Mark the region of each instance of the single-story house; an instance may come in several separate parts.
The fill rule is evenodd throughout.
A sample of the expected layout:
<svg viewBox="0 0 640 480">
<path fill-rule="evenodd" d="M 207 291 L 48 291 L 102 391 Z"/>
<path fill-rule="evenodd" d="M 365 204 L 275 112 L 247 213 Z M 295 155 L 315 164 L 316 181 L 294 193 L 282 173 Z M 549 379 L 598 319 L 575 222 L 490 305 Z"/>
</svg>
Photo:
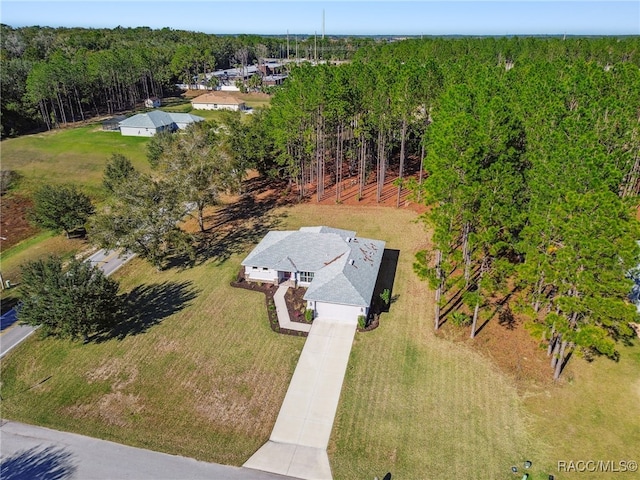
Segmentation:
<svg viewBox="0 0 640 480">
<path fill-rule="evenodd" d="M 157 133 L 165 130 L 172 131 L 185 128 L 190 124 L 204 121 L 204 118 L 198 116 L 185 113 L 170 113 L 157 110 L 146 113 L 134 115 L 120 122 L 120 131 L 123 136 L 153 136 Z"/>
<path fill-rule="evenodd" d="M 246 105 L 243 101 L 239 100 L 230 94 L 219 91 L 212 92 L 201 95 L 193 99 L 191 103 L 194 109 L 213 110 L 227 110 L 242 111 L 246 109 Z"/>
<path fill-rule="evenodd" d="M 157 97 L 150 97 L 145 100 L 145 107 L 150 108 L 157 108 L 161 106 L 161 99 Z"/>
<path fill-rule="evenodd" d="M 325 317 L 352 322 L 357 320 L 359 316 L 368 316 L 385 247 L 384 241 L 356 237 L 356 232 L 322 226 L 303 227 L 296 231 L 270 231 L 242 262 L 246 280 L 248 281 L 308 287 L 303 298 L 307 301 L 307 308 L 314 311 L 314 317 Z"/>
</svg>

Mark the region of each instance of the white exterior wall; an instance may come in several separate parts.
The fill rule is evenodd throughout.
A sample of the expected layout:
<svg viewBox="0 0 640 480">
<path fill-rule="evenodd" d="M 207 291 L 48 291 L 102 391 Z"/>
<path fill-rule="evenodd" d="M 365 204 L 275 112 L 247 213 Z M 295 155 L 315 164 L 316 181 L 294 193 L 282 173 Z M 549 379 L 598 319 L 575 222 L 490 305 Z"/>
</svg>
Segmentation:
<svg viewBox="0 0 640 480">
<path fill-rule="evenodd" d="M 211 110 L 229 110 L 236 111 L 240 109 L 240 106 L 236 104 L 225 104 L 203 103 L 193 103 L 192 105 L 194 109 Z"/>
<path fill-rule="evenodd" d="M 149 128 L 145 128 L 127 127 L 121 126 L 120 129 L 121 135 L 126 136 L 152 137 L 157 133 L 156 129 Z"/>
<path fill-rule="evenodd" d="M 252 281 L 266 282 L 270 282 L 272 283 L 276 281 L 278 277 L 278 273 L 277 270 L 269 269 L 265 270 L 264 271 L 262 267 L 258 267 L 258 269 L 254 269 L 250 266 L 245 266 L 245 277 Z"/>
<path fill-rule="evenodd" d="M 308 308 L 311 308 L 310 304 L 315 303 L 315 317 L 321 317 L 347 321 L 348 322 L 357 322 L 358 316 L 361 315 L 367 315 L 368 308 L 364 307 L 344 305 L 321 302 L 315 301 L 317 302 L 308 302 Z"/>
</svg>

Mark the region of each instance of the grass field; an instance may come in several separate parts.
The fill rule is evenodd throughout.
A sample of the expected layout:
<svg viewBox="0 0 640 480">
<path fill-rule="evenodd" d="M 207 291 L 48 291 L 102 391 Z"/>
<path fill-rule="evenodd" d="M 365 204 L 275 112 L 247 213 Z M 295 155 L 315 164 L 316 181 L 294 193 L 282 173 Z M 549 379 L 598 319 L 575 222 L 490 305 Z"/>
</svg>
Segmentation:
<svg viewBox="0 0 640 480">
<path fill-rule="evenodd" d="M 17 170 L 23 176 L 19 189 L 27 194 L 45 183 L 61 183 L 74 182 L 80 184 L 90 193 L 101 194 L 98 187 L 101 183 L 104 167 L 112 154 L 117 153 L 127 156 L 138 170 L 149 171 L 149 166 L 146 157 L 146 145 L 149 138 L 135 137 L 122 137 L 119 132 L 102 131 L 101 124 L 52 131 L 4 140 L 1 145 L 2 151 L 2 170 Z"/>
<path fill-rule="evenodd" d="M 486 357 L 465 344 L 439 338 L 432 333 L 432 296 L 412 272 L 413 253 L 429 245 L 426 233 L 411 211 L 377 207 L 298 205 L 269 212 L 284 228 L 323 224 L 356 230 L 359 235 L 387 240 L 387 248 L 400 250 L 393 294 L 398 296 L 376 330 L 356 335 L 329 448 L 334 477 L 338 479 L 372 478 L 392 471 L 394 478 L 426 479 L 439 478 L 514 479 L 509 467 L 532 460 L 531 480 L 546 480 L 548 473 L 560 478 L 620 478 L 623 474 L 583 473 L 567 474 L 557 471 L 557 460 L 636 460 L 640 423 L 640 346 L 626 347 L 618 364 L 601 358 L 590 364 L 574 357 L 560 385 L 534 385 L 518 391 L 515 382 Z M 174 268 L 160 273 L 138 258 L 115 274 L 138 311 L 121 337 L 103 339 L 84 345 L 59 340 L 31 338 L 2 361 L 2 417 L 85 434 L 132 445 L 222 463 L 240 465 L 268 438 L 305 339 L 274 334 L 269 328 L 261 294 L 229 287 L 243 255 L 236 252 L 223 262 L 212 260 L 190 269 Z M 246 230 L 234 231 L 234 238 L 248 240 L 261 219 L 249 219 Z M 251 245 L 241 244 L 246 253 Z"/>
</svg>

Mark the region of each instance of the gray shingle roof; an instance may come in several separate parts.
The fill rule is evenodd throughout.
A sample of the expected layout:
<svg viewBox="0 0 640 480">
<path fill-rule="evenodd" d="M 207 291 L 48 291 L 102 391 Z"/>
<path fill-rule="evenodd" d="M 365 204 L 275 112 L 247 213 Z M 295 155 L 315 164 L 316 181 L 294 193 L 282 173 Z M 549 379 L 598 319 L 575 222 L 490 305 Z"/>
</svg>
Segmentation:
<svg viewBox="0 0 640 480">
<path fill-rule="evenodd" d="M 245 259 L 241 265 L 263 267 L 281 271 L 302 272 L 314 272 L 314 277 L 305 295 L 305 299 L 310 300 L 348 305 L 369 306 L 371 300 L 384 250 L 385 241 L 357 238 L 355 232 L 319 226 L 321 227 L 303 227 L 298 231 L 270 231 Z"/>
</svg>

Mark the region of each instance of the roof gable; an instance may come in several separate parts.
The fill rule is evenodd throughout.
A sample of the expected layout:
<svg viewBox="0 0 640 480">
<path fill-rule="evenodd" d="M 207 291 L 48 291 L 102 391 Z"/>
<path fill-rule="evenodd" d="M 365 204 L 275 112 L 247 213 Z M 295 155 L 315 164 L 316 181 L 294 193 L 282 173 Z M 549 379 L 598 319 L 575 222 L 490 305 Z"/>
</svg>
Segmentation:
<svg viewBox="0 0 640 480">
<path fill-rule="evenodd" d="M 188 113 L 173 113 L 169 113 L 172 120 L 176 123 L 195 123 L 200 122 L 205 120 L 204 118 L 199 116 Z"/>
<path fill-rule="evenodd" d="M 120 122 L 120 126 L 136 128 L 158 128 L 167 126 L 173 123 L 171 116 L 167 113 L 162 111 L 157 110 L 151 112 L 134 115 Z"/>
</svg>

